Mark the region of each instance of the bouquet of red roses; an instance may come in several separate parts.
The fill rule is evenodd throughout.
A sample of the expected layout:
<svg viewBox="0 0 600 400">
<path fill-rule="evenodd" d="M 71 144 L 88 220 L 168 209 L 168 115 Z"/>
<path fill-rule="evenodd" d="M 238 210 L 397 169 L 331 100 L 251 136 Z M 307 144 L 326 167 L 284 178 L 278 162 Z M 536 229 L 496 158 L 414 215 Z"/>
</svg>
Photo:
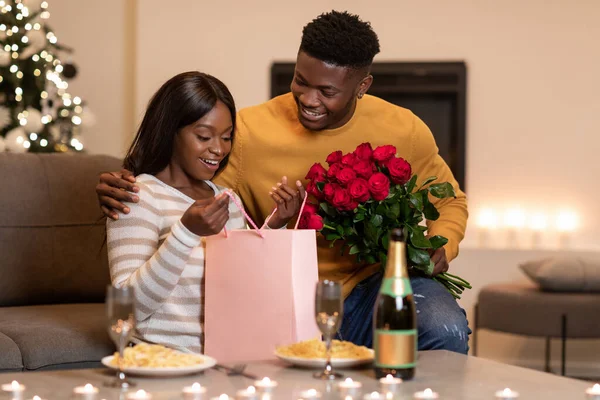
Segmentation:
<svg viewBox="0 0 600 400">
<path fill-rule="evenodd" d="M 391 145 L 380 146 L 373 150 L 370 143 L 363 143 L 353 152 L 344 155 L 341 151 L 336 151 L 327 156 L 328 170 L 317 162 L 311 167 L 306 177 L 308 181 L 307 192 L 317 201 L 308 203 L 300 217 L 299 228 L 319 230 L 332 245 L 339 240 L 343 241 L 342 252 L 348 249 L 348 254 L 356 256 L 358 261 L 370 264 L 381 262 L 385 267 L 390 231 L 400 227 L 405 233 L 409 266 L 420 270 L 429 277 L 435 269 L 429 252 L 445 245 L 448 240 L 440 235 L 426 237 L 427 227 L 420 224 L 424 219 L 436 220 L 440 214 L 429 199 L 429 195 L 439 198 L 455 197 L 454 189 L 450 183 L 433 183 L 438 177 L 428 177 L 417 187 L 418 176 L 412 173 L 411 166 L 405 159 L 396 156 L 396 148 Z M 471 288 L 470 284 L 461 278 L 446 272 L 439 274 L 434 278 L 443 284 L 456 299 L 466 288 Z"/>
</svg>

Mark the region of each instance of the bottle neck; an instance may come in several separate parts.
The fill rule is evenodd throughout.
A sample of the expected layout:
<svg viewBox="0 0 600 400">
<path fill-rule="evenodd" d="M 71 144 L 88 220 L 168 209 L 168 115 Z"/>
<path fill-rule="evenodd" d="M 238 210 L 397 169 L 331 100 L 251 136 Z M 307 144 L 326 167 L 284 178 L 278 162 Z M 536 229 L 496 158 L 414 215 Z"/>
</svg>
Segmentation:
<svg viewBox="0 0 600 400">
<path fill-rule="evenodd" d="M 385 278 L 409 278 L 408 273 L 406 251 L 406 243 L 401 241 L 390 241 L 389 243 L 387 263 L 385 273 Z"/>
</svg>

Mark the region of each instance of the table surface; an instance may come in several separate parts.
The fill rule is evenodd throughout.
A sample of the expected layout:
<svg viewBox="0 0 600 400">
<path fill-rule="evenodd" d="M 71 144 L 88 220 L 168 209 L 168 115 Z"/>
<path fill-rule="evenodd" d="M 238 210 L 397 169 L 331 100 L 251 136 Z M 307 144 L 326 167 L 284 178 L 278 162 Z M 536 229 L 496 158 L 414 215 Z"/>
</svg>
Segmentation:
<svg viewBox="0 0 600 400">
<path fill-rule="evenodd" d="M 570 400 L 585 399 L 585 389 L 591 387 L 592 383 L 563 377 L 474 357 L 445 351 L 419 352 L 416 376 L 412 381 L 403 382 L 397 399 L 412 399 L 415 392 L 430 388 L 439 393 L 440 399 L 472 400 L 495 399 L 495 392 L 508 386 L 520 393 L 519 399 Z M 74 398 L 72 392 L 74 387 L 91 383 L 100 389 L 98 400 L 125 399 L 118 389 L 105 388 L 102 383 L 113 378 L 113 372 L 107 369 L 81 369 L 71 370 L 0 374 L 0 384 L 9 383 L 14 379 L 27 386 L 24 399 L 31 399 L 35 394 L 46 400 L 61 400 Z M 207 388 L 206 400 L 224 393 L 234 397 L 237 391 L 253 384 L 251 379 L 238 376 L 231 377 L 222 372 L 212 369 L 196 375 L 172 378 L 133 378 L 137 385 L 132 391 L 143 389 L 153 394 L 153 400 L 182 400 L 182 387 L 198 382 Z M 323 393 L 323 398 L 338 399 L 337 382 L 328 383 L 312 378 L 313 370 L 292 367 L 279 361 L 267 361 L 247 364 L 246 372 L 261 377 L 267 376 L 279 383 L 272 396 L 273 400 L 282 399 L 298 399 L 301 391 L 313 388 Z M 361 382 L 363 395 L 380 389 L 372 368 L 340 370 L 345 376 Z M 10 398 L 4 393 L 0 393 L 0 399 Z"/>
</svg>

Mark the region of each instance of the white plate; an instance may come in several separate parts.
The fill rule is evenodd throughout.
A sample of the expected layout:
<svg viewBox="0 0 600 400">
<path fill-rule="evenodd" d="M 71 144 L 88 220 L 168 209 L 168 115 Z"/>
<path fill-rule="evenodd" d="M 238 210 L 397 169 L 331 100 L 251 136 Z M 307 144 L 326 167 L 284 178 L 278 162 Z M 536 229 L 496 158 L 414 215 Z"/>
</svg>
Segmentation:
<svg viewBox="0 0 600 400">
<path fill-rule="evenodd" d="M 152 368 L 148 367 L 132 367 L 124 368 L 123 370 L 126 374 L 140 376 L 161 376 L 159 377 L 190 375 L 213 367 L 218 363 L 214 358 L 208 356 L 200 355 L 203 359 L 203 363 L 191 366 L 177 367 Z M 111 369 L 115 370 L 119 369 L 111 363 L 114 356 L 108 356 L 101 359 L 102 364 Z"/>
<path fill-rule="evenodd" d="M 275 355 L 280 359 L 296 366 L 312 368 L 324 368 L 327 359 L 321 358 L 308 358 L 292 357 L 280 355 L 276 352 Z M 370 349 L 372 356 L 371 358 L 361 359 L 337 358 L 331 358 L 331 364 L 333 368 L 349 368 L 368 364 L 372 363 L 374 356 L 374 351 Z"/>
</svg>

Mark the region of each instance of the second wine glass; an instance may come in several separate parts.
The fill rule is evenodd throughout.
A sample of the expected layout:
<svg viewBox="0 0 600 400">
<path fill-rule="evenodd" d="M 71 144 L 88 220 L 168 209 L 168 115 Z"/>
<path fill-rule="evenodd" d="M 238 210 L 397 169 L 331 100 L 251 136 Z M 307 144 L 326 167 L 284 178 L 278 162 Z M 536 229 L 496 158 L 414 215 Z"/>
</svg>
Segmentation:
<svg viewBox="0 0 600 400">
<path fill-rule="evenodd" d="M 325 341 L 326 347 L 326 355 L 327 361 L 323 371 L 314 374 L 315 378 L 330 380 L 341 378 L 343 375 L 333 370 L 331 363 L 331 350 L 333 337 L 334 337 L 341 325 L 343 317 L 343 306 L 342 287 L 340 283 L 328 280 L 324 280 L 317 283 L 315 298 L 315 311 L 316 321 Z"/>
<path fill-rule="evenodd" d="M 136 385 L 128 380 L 122 366 L 124 350 L 133 335 L 135 326 L 134 311 L 134 303 L 133 288 L 129 287 L 118 288 L 110 285 L 107 287 L 106 304 L 106 309 L 108 324 L 108 331 L 111 338 L 119 350 L 117 379 L 106 383 L 105 386 L 125 389 Z"/>
</svg>

